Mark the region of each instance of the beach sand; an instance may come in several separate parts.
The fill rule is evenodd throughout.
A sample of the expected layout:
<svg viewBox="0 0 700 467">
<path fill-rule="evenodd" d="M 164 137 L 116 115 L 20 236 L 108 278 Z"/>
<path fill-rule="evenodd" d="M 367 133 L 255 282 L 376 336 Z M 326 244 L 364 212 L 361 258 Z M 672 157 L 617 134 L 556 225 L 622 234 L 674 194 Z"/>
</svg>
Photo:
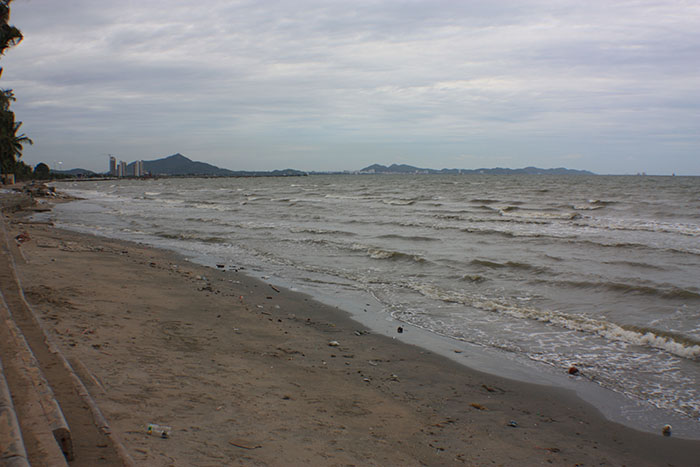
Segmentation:
<svg viewBox="0 0 700 467">
<path fill-rule="evenodd" d="M 371 332 L 350 319 L 344 311 L 316 302 L 307 296 L 267 284 L 228 264 L 218 270 L 196 265 L 175 254 L 141 245 L 70 232 L 8 214 L 4 219 L 11 238 L 25 232 L 28 237 L 17 249 L 16 267 L 26 295 L 53 340 L 60 346 L 136 464 L 154 466 L 271 465 L 631 465 L 699 465 L 700 442 L 658 435 L 642 433 L 608 421 L 572 393 L 550 387 L 522 383 L 474 371 L 438 355 Z M 145 433 L 149 422 L 172 427 L 167 440 Z"/>
</svg>

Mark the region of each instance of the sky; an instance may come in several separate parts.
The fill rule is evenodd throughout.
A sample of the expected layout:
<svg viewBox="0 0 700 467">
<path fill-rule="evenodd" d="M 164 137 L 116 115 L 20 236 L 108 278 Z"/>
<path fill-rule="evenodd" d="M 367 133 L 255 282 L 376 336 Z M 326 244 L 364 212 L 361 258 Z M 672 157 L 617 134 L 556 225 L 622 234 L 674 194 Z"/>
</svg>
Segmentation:
<svg viewBox="0 0 700 467">
<path fill-rule="evenodd" d="M 700 2 L 693 0 L 517 0 L 463 1 L 203 0 L 147 0 L 111 2 L 88 0 L 13 0 L 10 23 L 22 30 L 25 40 L 2 57 L 0 88 L 14 90 L 17 100 L 12 107 L 34 145 L 26 147 L 22 159 L 31 166 L 43 161 L 53 168 L 107 171 L 108 154 L 125 161 L 158 159 L 175 153 L 233 170 L 357 170 L 375 163 L 403 163 L 427 168 L 566 167 L 606 174 L 634 173 L 700 175 Z"/>
</svg>

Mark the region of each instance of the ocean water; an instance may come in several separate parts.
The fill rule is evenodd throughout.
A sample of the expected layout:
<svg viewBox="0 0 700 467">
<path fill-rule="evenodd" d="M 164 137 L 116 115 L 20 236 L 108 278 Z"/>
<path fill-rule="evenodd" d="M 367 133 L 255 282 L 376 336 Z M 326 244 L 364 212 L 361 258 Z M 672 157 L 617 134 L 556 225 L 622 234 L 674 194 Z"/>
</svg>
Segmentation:
<svg viewBox="0 0 700 467">
<path fill-rule="evenodd" d="M 578 378 L 635 403 L 637 410 L 666 414 L 684 422 L 684 436 L 700 438 L 700 177 L 421 175 L 321 175 L 287 178 L 168 179 L 59 183 L 57 187 L 85 200 L 57 206 L 50 215 L 62 227 L 140 241 L 208 258 L 209 264 L 222 263 L 272 277 L 295 288 L 318 296 L 361 297 L 366 313 L 389 317 L 412 327 L 522 362 L 529 371 L 564 374 L 572 364 L 582 371 Z M 652 432 L 659 417 L 647 421 Z"/>
</svg>

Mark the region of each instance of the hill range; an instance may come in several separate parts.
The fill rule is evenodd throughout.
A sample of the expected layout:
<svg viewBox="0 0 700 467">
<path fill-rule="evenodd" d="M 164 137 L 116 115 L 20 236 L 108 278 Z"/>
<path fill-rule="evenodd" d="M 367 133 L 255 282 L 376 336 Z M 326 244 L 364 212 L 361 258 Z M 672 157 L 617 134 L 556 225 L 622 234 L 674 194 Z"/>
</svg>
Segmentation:
<svg viewBox="0 0 700 467">
<path fill-rule="evenodd" d="M 204 162 L 194 161 L 178 153 L 167 157 L 153 160 L 143 161 L 145 171 L 154 176 L 195 176 L 228 177 L 283 176 L 302 176 L 310 174 L 433 174 L 493 174 L 497 175 L 510 174 L 551 175 L 595 175 L 590 171 L 561 168 L 545 169 L 534 167 L 528 167 L 519 169 L 499 168 L 464 169 L 437 169 L 421 168 L 403 164 L 393 164 L 389 166 L 374 164 L 357 171 L 331 172 L 306 172 L 290 169 L 267 171 L 235 171 L 218 167 Z M 87 177 L 105 175 L 96 173 L 85 169 L 70 169 L 72 170 L 54 171 L 54 173 L 65 175 Z M 135 161 L 127 165 L 127 173 L 133 173 Z"/>
<path fill-rule="evenodd" d="M 235 171 L 218 167 L 204 162 L 194 161 L 179 153 L 159 159 L 143 161 L 144 171 L 154 176 L 202 176 L 225 177 L 282 176 L 298 176 L 307 175 L 306 172 L 290 169 L 267 171 Z M 106 173 L 98 173 L 85 169 L 78 169 L 52 171 L 57 174 L 88 177 L 106 175 Z M 134 174 L 135 161 L 127 165 L 127 174 Z"/>
<path fill-rule="evenodd" d="M 221 176 L 240 177 L 263 176 L 295 176 L 306 175 L 305 172 L 290 169 L 267 171 L 234 171 L 217 167 L 207 163 L 197 161 L 193 161 L 179 153 L 164 158 L 148 161 L 143 161 L 144 170 L 152 175 L 177 176 Z M 133 173 L 134 162 L 127 165 L 127 173 Z"/>
<path fill-rule="evenodd" d="M 535 167 L 527 167 L 518 169 L 502 168 L 459 169 L 436 169 L 420 168 L 403 164 L 394 164 L 388 167 L 383 165 L 376 164 L 360 169 L 359 174 L 370 174 L 374 173 L 379 174 L 491 174 L 495 175 L 514 174 L 543 175 L 596 175 L 592 172 L 584 170 L 578 170 L 563 168 L 544 169 Z"/>
</svg>

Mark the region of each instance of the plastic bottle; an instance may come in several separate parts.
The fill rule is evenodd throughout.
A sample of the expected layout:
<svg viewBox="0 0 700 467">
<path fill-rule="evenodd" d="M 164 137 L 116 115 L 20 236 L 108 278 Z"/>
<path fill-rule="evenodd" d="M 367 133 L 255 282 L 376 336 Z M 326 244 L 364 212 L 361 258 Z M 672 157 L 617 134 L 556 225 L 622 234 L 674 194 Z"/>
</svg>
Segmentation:
<svg viewBox="0 0 700 467">
<path fill-rule="evenodd" d="M 170 438 L 171 427 L 169 426 L 155 424 L 153 423 L 147 425 L 147 435 L 158 436 L 162 438 Z"/>
</svg>

